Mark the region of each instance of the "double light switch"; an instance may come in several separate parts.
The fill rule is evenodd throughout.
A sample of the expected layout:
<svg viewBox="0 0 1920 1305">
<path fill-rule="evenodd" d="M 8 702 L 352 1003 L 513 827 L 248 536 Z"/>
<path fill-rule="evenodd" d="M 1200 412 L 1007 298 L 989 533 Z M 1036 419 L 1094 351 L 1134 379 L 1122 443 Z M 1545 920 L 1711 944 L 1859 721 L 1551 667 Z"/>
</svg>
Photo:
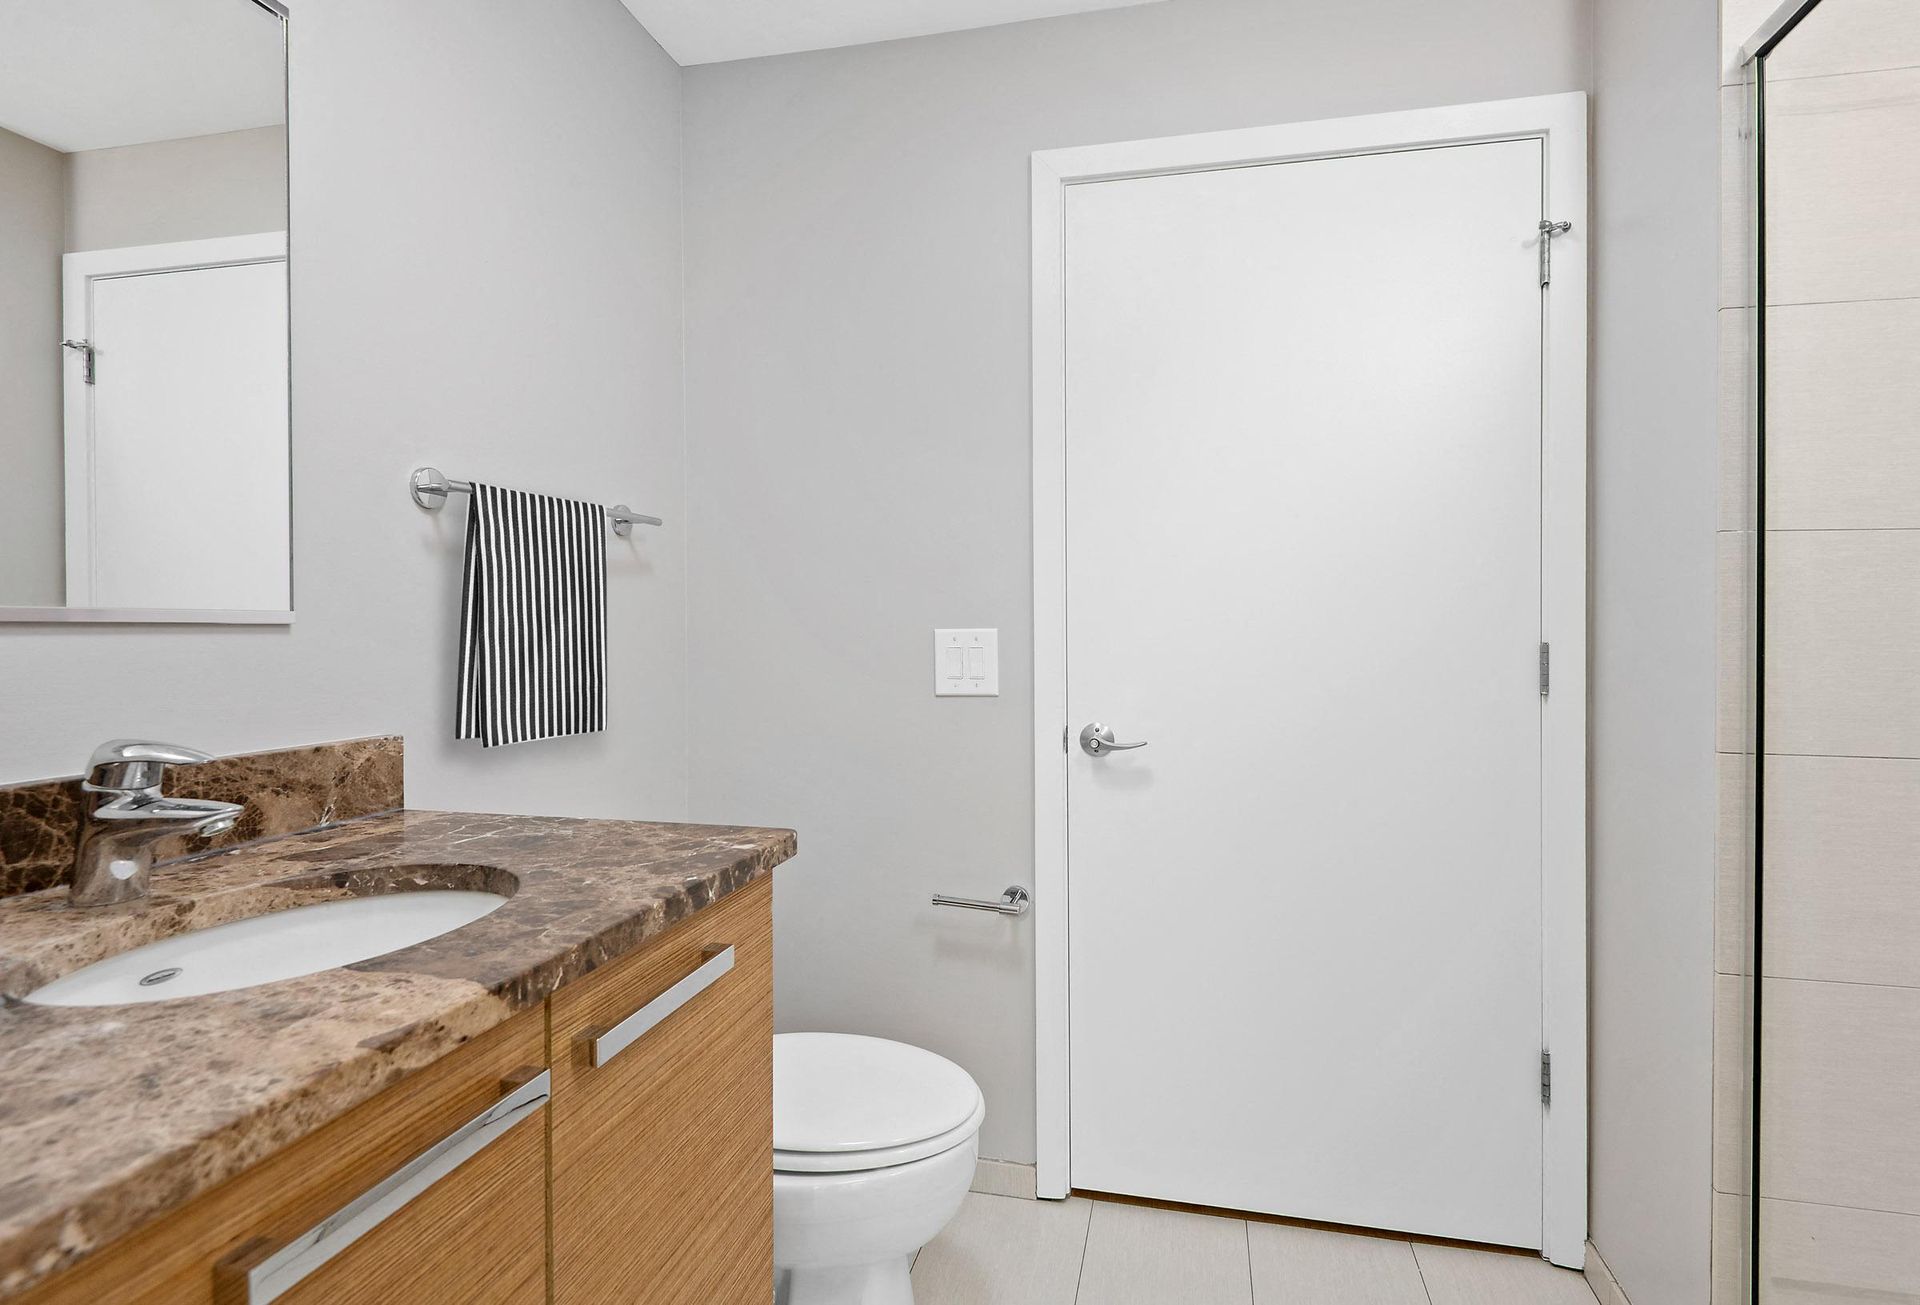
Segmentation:
<svg viewBox="0 0 1920 1305">
<path fill-rule="evenodd" d="M 934 634 L 934 691 L 936 696 L 998 696 L 997 629 L 935 629 Z"/>
</svg>

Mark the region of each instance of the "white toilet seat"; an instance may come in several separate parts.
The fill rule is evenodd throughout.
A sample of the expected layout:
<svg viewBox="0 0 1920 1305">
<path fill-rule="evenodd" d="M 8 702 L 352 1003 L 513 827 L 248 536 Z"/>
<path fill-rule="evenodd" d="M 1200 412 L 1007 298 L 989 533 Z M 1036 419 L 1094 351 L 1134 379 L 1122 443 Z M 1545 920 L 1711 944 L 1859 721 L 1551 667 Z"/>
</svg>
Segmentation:
<svg viewBox="0 0 1920 1305">
<path fill-rule="evenodd" d="M 916 1146 L 966 1128 L 982 1111 L 982 1094 L 973 1079 L 959 1066 L 926 1049 L 885 1039 L 850 1034 L 803 1032 L 777 1035 L 774 1040 L 774 1151 L 812 1156 L 845 1153 L 875 1153 Z M 811 1166 L 807 1169 L 881 1167 L 876 1163 L 858 1162 L 843 1166 Z"/>
<path fill-rule="evenodd" d="M 884 1148 L 830 1152 L 799 1151 L 774 1149 L 774 1167 L 775 1172 L 792 1173 L 853 1172 L 890 1167 L 934 1156 L 966 1143 L 976 1136 L 986 1113 L 984 1099 L 980 1099 L 967 1119 L 956 1127 L 923 1140 Z"/>
<path fill-rule="evenodd" d="M 887 1040 L 839 1034 L 778 1034 L 774 1040 L 774 1257 L 778 1305 L 912 1305 L 910 1270 L 913 1252 L 936 1236 L 958 1210 L 975 1176 L 979 1131 L 986 1109 L 977 1084 L 960 1067 L 927 1050 Z"/>
</svg>

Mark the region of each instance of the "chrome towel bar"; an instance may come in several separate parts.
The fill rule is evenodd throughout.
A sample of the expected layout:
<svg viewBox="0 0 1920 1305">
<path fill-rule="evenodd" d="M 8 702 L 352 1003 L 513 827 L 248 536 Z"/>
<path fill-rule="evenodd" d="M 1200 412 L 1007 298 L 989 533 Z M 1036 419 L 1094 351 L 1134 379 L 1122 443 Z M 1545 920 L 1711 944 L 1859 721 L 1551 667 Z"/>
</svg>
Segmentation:
<svg viewBox="0 0 1920 1305">
<path fill-rule="evenodd" d="M 934 895 L 931 900 L 933 905 L 991 912 L 1011 916 L 1021 916 L 1025 914 L 1030 902 L 1030 893 L 1023 887 L 1014 885 L 1007 888 L 1000 899 L 995 901 L 955 897 L 946 895 Z"/>
<path fill-rule="evenodd" d="M 472 482 L 450 479 L 433 466 L 415 468 L 410 479 L 410 494 L 417 506 L 428 511 L 436 511 L 443 507 L 450 493 L 472 493 Z M 616 536 L 629 537 L 634 523 L 662 527 L 662 518 L 636 513 L 625 504 L 617 504 L 605 510 Z"/>
</svg>

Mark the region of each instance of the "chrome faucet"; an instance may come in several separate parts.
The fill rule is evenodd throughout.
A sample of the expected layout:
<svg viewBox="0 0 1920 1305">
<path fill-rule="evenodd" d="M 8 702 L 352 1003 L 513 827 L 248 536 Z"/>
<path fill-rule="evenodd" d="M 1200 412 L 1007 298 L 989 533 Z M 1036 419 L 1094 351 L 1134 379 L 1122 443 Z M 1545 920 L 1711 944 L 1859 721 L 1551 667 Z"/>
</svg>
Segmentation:
<svg viewBox="0 0 1920 1305">
<path fill-rule="evenodd" d="M 111 796 L 101 806 L 83 814 L 69 902 L 72 907 L 97 907 L 141 899 L 149 895 L 154 843 L 167 836 L 182 833 L 211 837 L 232 828 L 245 808 L 242 804 L 163 796 L 161 788 L 166 766 L 202 764 L 214 759 L 205 753 L 173 745 L 132 740 L 115 740 L 101 745 L 91 756 L 82 790 Z"/>
</svg>

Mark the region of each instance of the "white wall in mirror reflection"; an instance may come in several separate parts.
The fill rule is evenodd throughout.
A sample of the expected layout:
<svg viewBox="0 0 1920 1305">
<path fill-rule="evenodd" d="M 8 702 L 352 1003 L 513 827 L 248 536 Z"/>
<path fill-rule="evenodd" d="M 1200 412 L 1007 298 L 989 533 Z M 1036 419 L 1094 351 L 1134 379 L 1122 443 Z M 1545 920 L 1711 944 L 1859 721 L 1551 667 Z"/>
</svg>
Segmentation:
<svg viewBox="0 0 1920 1305">
<path fill-rule="evenodd" d="M 22 619 L 22 608 L 117 608 L 287 612 L 291 607 L 287 282 L 287 160 L 282 23 L 247 0 L 173 0 L 131 7 L 117 0 L 83 11 L 54 0 L 33 0 L 0 14 L 0 356 L 0 619 Z"/>
</svg>

